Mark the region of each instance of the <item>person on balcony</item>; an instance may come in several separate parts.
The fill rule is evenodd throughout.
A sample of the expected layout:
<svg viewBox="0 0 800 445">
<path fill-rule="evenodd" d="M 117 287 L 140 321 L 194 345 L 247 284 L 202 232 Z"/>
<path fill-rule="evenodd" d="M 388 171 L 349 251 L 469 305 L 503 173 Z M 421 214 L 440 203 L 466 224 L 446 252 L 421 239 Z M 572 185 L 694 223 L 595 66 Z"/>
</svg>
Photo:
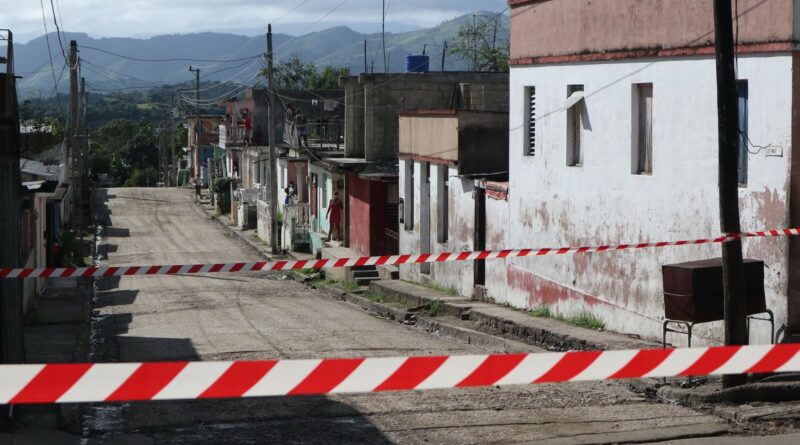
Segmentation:
<svg viewBox="0 0 800 445">
<path fill-rule="evenodd" d="M 298 113 L 295 118 L 295 125 L 297 130 L 298 136 L 298 145 L 301 147 L 309 148 L 308 143 L 307 120 L 304 114 Z"/>
<path fill-rule="evenodd" d="M 290 205 L 294 204 L 296 200 L 296 196 L 297 194 L 295 185 L 294 181 L 290 181 L 287 187 L 283 188 L 286 195 L 285 200 L 285 204 Z"/>
<path fill-rule="evenodd" d="M 252 134 L 252 121 L 250 113 L 246 113 L 244 118 L 245 138 L 245 142 L 246 146 L 251 144 Z"/>
</svg>

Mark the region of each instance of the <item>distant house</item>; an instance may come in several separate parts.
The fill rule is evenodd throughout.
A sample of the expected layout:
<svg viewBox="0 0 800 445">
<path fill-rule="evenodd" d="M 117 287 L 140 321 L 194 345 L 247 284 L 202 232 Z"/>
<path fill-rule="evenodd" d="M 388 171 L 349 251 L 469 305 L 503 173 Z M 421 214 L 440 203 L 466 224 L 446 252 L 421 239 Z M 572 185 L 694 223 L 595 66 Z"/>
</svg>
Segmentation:
<svg viewBox="0 0 800 445">
<path fill-rule="evenodd" d="M 632 0 L 601 2 L 511 0 L 510 146 L 509 248 L 574 246 L 703 238 L 719 233 L 717 113 L 712 2 L 697 0 L 644 2 Z M 800 11 L 794 1 L 739 0 L 737 61 L 740 138 L 739 145 L 739 197 L 744 231 L 800 226 L 800 164 L 791 161 L 800 154 L 798 54 L 796 48 Z M 659 339 L 664 313 L 661 265 L 720 256 L 719 245 L 656 249 L 631 252 L 507 259 L 507 295 L 497 301 L 523 309 L 545 305 L 563 314 L 585 309 L 604 320 L 608 329 Z M 750 239 L 744 242 L 744 257 L 764 260 L 767 306 L 775 313 L 781 339 L 800 327 L 800 239 Z M 721 338 L 720 322 L 699 326 L 695 332 L 708 341 Z M 767 324 L 753 322 L 752 341 L 766 344 L 770 338 Z"/>
<path fill-rule="evenodd" d="M 216 115 L 201 115 L 199 119 L 201 125 L 197 125 L 197 116 L 186 116 L 187 137 L 187 146 L 184 150 L 187 155 L 187 162 L 186 167 L 189 171 L 189 178 L 194 181 L 199 181 L 207 186 L 208 178 L 208 160 L 214 157 L 214 144 L 217 144 L 219 140 L 219 133 L 218 129 L 223 120 L 224 116 Z"/>
<path fill-rule="evenodd" d="M 400 253 L 434 253 L 506 248 L 508 219 L 507 185 L 501 185 L 508 177 L 508 113 L 502 112 L 444 109 L 400 111 L 399 124 L 400 189 Z M 433 283 L 461 294 L 482 299 L 488 297 L 499 299 L 505 296 L 505 265 L 501 262 L 479 260 L 472 263 L 438 263 L 400 266 L 400 279 L 427 283 Z"/>
</svg>

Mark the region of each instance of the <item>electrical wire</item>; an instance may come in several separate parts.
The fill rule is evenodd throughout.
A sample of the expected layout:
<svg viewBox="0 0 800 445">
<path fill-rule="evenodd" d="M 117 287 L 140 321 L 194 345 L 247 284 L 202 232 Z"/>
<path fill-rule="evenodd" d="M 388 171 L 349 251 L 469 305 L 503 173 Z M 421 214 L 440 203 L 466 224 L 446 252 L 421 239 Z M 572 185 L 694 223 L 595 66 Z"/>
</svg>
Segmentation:
<svg viewBox="0 0 800 445">
<path fill-rule="evenodd" d="M 53 14 L 53 19 L 56 29 L 60 47 L 62 55 L 67 65 L 69 65 L 69 61 L 67 57 L 62 39 L 61 32 L 56 16 L 56 12 L 54 4 L 54 0 L 50 0 L 51 9 Z"/>
<path fill-rule="evenodd" d="M 136 61 L 149 63 L 172 62 L 178 62 L 182 61 L 187 62 L 199 62 L 222 63 L 250 60 L 256 58 L 261 57 L 261 54 L 253 55 L 244 58 L 223 60 L 207 59 L 178 58 L 156 59 L 147 59 L 128 56 L 95 47 L 87 46 L 81 46 L 82 49 L 87 49 L 104 53 L 125 59 Z"/>
<path fill-rule="evenodd" d="M 40 0 L 40 5 L 42 14 L 42 18 L 45 32 L 45 36 L 48 52 L 49 62 L 51 69 L 52 76 L 55 88 L 57 89 L 57 84 L 55 70 L 53 62 L 51 45 L 49 39 L 49 32 L 47 26 L 45 10 L 44 5 L 44 1 Z"/>
</svg>

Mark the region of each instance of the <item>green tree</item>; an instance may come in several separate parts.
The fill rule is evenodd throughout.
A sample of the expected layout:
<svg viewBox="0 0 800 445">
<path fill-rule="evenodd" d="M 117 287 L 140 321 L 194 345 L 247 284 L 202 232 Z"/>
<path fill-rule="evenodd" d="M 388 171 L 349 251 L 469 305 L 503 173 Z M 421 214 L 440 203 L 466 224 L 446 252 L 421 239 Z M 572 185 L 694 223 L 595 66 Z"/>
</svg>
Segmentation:
<svg viewBox="0 0 800 445">
<path fill-rule="evenodd" d="M 457 38 L 449 49 L 452 54 L 460 59 L 469 61 L 475 71 L 490 72 L 508 72 L 509 42 L 505 39 L 497 39 L 503 25 L 499 16 L 484 16 L 476 18 L 474 24 L 468 22 L 460 27 Z"/>
<path fill-rule="evenodd" d="M 349 75 L 350 71 L 348 67 L 339 68 L 328 65 L 318 71 L 316 66 L 312 63 L 305 63 L 297 55 L 293 55 L 292 57 L 285 61 L 279 63 L 275 66 L 273 77 L 275 84 L 278 89 L 290 90 L 311 89 L 323 90 L 326 89 L 339 89 L 339 77 Z M 261 73 L 266 76 L 266 70 Z"/>
<path fill-rule="evenodd" d="M 117 182 L 123 183 L 137 170 L 142 170 L 150 167 L 154 169 L 158 166 L 158 141 L 156 133 L 151 124 L 147 120 L 132 121 L 124 119 L 115 119 L 94 131 L 92 137 L 93 143 L 90 150 L 90 165 L 104 166 L 110 159 L 110 172 Z"/>
</svg>

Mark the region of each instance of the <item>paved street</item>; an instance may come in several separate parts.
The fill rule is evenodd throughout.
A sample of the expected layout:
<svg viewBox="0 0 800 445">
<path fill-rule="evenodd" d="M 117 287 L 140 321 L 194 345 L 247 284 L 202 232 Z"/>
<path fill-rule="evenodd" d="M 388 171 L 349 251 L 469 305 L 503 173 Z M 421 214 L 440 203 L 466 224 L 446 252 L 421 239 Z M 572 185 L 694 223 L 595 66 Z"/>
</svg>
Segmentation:
<svg viewBox="0 0 800 445">
<path fill-rule="evenodd" d="M 730 427 L 719 419 L 683 407 L 650 402 L 617 384 L 601 382 L 588 384 L 548 385 L 502 389 L 495 388 L 327 397 L 281 397 L 252 400 L 132 403 L 87 407 L 84 416 L 85 435 L 113 442 L 124 436 L 133 443 L 524 443 L 596 443 L 658 441 L 723 433 Z M 377 318 L 300 284 L 263 273 L 192 276 L 129 277 L 99 281 L 93 326 L 93 360 L 98 361 L 182 360 L 218 360 L 480 353 L 486 350 Z M 94 213 L 106 227 L 102 250 L 109 265 L 158 264 L 253 260 L 257 258 L 238 240 L 230 237 L 194 203 L 188 189 L 120 189 L 98 190 L 93 199 Z"/>
</svg>

